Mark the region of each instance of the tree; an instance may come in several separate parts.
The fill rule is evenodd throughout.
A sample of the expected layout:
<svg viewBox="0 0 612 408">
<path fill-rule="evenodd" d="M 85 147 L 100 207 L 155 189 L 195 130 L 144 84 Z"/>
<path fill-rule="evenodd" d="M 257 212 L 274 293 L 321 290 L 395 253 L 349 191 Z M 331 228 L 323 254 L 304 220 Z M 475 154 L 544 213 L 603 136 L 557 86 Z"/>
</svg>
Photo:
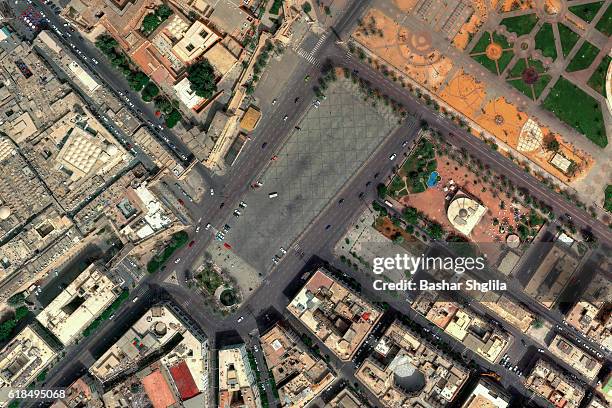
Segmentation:
<svg viewBox="0 0 612 408">
<path fill-rule="evenodd" d="M 156 97 L 154 101 L 155 107 L 159 110 L 165 114 L 169 114 L 172 111 L 173 107 L 170 101 L 164 97 Z"/>
<path fill-rule="evenodd" d="M 7 301 L 7 303 L 11 306 L 16 306 L 21 305 L 25 302 L 26 297 L 24 292 L 20 292 L 11 296 Z"/>
<path fill-rule="evenodd" d="M 312 10 L 312 7 L 309 2 L 304 2 L 302 6 L 303 11 L 307 14 Z"/>
<path fill-rule="evenodd" d="M 427 230 L 428 234 L 434 239 L 438 239 L 442 238 L 443 232 L 444 232 L 442 226 L 436 222 L 431 222 Z"/>
<path fill-rule="evenodd" d="M 155 13 L 162 22 L 164 21 L 173 14 L 172 9 L 168 6 L 166 4 L 162 4 L 156 9 Z"/>
<path fill-rule="evenodd" d="M 547 150 L 557 152 L 559 149 L 560 145 L 558 141 L 553 137 L 550 138 L 550 139 L 546 141 L 546 146 Z"/>
<path fill-rule="evenodd" d="M 182 117 L 179 111 L 175 108 L 173 108 L 171 112 L 167 115 L 165 119 L 165 123 L 168 128 L 173 128 L 182 118 Z"/>
<path fill-rule="evenodd" d="M 418 221 L 418 211 L 416 208 L 412 207 L 405 207 L 402 213 L 404 219 L 409 225 L 413 225 L 417 223 Z"/>
<path fill-rule="evenodd" d="M 152 32 L 159 26 L 160 22 L 159 18 L 158 17 L 155 13 L 148 13 L 143 19 L 141 27 L 141 31 L 143 31 L 143 33 L 148 34 Z"/>
<path fill-rule="evenodd" d="M 127 79 L 129 83 L 131 88 L 135 91 L 139 92 L 149 83 L 149 79 L 143 72 L 139 71 L 130 71 L 128 75 L 127 74 Z"/>
<path fill-rule="evenodd" d="M 382 199 L 384 199 L 388 193 L 386 185 L 382 183 L 379 183 L 377 186 L 377 190 L 378 196 Z"/>
<path fill-rule="evenodd" d="M 105 55 L 111 54 L 118 45 L 118 42 L 111 36 L 107 34 L 102 34 L 96 38 L 95 43 L 96 47 L 100 49 Z"/>
<path fill-rule="evenodd" d="M 531 326 L 536 329 L 539 329 L 543 327 L 543 322 L 542 318 L 538 316 L 532 321 Z"/>
<path fill-rule="evenodd" d="M 188 73 L 188 79 L 191 83 L 191 87 L 198 97 L 199 96 L 208 99 L 212 97 L 217 90 L 215 74 L 212 65 L 205 59 L 204 59 L 190 66 L 187 71 Z"/>
<path fill-rule="evenodd" d="M 153 100 L 153 98 L 157 96 L 159 93 L 159 88 L 152 82 L 148 82 L 141 92 L 142 98 L 145 102 L 149 102 Z"/>
</svg>

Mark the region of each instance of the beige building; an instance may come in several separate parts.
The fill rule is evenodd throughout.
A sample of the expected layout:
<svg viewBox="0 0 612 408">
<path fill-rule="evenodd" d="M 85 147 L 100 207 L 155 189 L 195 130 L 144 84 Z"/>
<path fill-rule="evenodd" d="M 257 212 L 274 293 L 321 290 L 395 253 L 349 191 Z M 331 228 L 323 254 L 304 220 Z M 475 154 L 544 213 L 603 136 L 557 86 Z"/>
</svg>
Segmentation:
<svg viewBox="0 0 612 408">
<path fill-rule="evenodd" d="M 158 350 L 176 336 L 180 335 L 186 331 L 185 327 L 166 306 L 155 306 L 150 309 L 133 325 L 126 331 L 120 339 L 116 342 L 90 367 L 89 372 L 101 381 L 105 382 L 128 369 L 136 367 L 137 363 L 147 356 Z"/>
<path fill-rule="evenodd" d="M 454 400 L 457 394 L 467 380 L 469 372 L 457 362 L 448 359 L 411 333 L 396 320 L 388 329 L 376 345 L 372 354 L 364 362 L 356 373 L 356 378 L 378 398 L 382 406 L 390 408 L 401 407 L 415 407 L 430 408 L 445 406 Z"/>
<path fill-rule="evenodd" d="M 532 391 L 555 406 L 567 408 L 577 408 L 585 394 L 584 390 L 575 383 L 560 370 L 547 361 L 540 359 L 536 364 L 531 372 L 525 381 L 525 386 Z"/>
<path fill-rule="evenodd" d="M 593 380 L 602 367 L 602 363 L 581 349 L 563 336 L 557 334 L 552 340 L 549 346 L 551 353 L 565 362 L 588 379 Z"/>
<path fill-rule="evenodd" d="M 361 401 L 359 397 L 354 394 L 349 388 L 343 388 L 331 401 L 324 406 L 324 408 L 362 408 L 368 406 Z"/>
<path fill-rule="evenodd" d="M 459 189 L 450 203 L 447 209 L 447 216 L 452 226 L 464 235 L 469 236 L 474 227 L 478 224 L 487 210 L 487 208 L 460 190 Z"/>
<path fill-rule="evenodd" d="M 422 292 L 414 302 L 412 307 L 450 335 L 461 342 L 464 346 L 473 351 L 492 363 L 496 363 L 508 348 L 511 342 L 511 336 L 507 333 L 500 330 L 496 327 L 455 302 L 441 300 L 434 292 Z"/>
<path fill-rule="evenodd" d="M 504 393 L 500 391 L 497 387 L 493 387 L 490 383 L 481 380 L 469 396 L 466 401 L 462 406 L 462 408 L 507 408 L 509 405 L 510 397 Z"/>
<path fill-rule="evenodd" d="M 173 53 L 185 64 L 190 64 L 194 61 L 220 39 L 220 37 L 200 21 L 195 22 L 185 30 L 184 20 L 177 15 L 170 17 L 171 21 L 166 28 L 178 42 L 175 43 L 172 48 Z"/>
<path fill-rule="evenodd" d="M 50 331 L 65 345 L 73 344 L 82 334 L 84 329 L 109 306 L 118 296 L 116 285 L 108 278 L 100 265 L 96 264 L 91 264 L 82 272 L 46 307 L 37 316 L 38 321 Z"/>
<path fill-rule="evenodd" d="M 255 374 L 250 365 L 244 343 L 236 346 L 229 347 L 219 350 L 218 354 L 219 392 L 219 408 L 261 408 L 262 406 L 256 381 Z"/>
<path fill-rule="evenodd" d="M 16 388 L 26 388 L 47 366 L 55 357 L 56 353 L 42 337 L 29 326 L 27 326 L 12 340 L 0 351 L 0 391 L 4 396 L 3 391 Z"/>
<path fill-rule="evenodd" d="M 278 324 L 260 338 L 267 365 L 272 372 L 275 383 L 283 385 L 278 387 L 280 404 L 284 407 L 301 408 L 306 406 L 334 381 L 335 377 L 325 361 L 307 352 L 305 345 L 301 343 L 298 336 L 289 328 L 284 328 Z"/>
<path fill-rule="evenodd" d="M 304 286 L 287 307 L 288 311 L 297 318 L 339 358 L 344 361 L 349 361 L 383 314 L 372 304 L 328 275 L 324 269 L 318 269 L 310 278 Z"/>
</svg>

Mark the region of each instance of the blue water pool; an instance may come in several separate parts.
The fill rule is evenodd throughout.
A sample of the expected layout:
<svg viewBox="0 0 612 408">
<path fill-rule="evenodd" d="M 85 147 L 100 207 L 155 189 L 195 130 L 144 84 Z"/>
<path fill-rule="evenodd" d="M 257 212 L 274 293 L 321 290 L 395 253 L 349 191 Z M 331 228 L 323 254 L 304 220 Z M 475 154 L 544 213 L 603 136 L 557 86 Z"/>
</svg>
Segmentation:
<svg viewBox="0 0 612 408">
<path fill-rule="evenodd" d="M 439 174 L 437 171 L 433 171 L 430 175 L 427 181 L 427 185 L 428 187 L 432 187 L 436 185 L 438 181 L 438 178 Z"/>
</svg>

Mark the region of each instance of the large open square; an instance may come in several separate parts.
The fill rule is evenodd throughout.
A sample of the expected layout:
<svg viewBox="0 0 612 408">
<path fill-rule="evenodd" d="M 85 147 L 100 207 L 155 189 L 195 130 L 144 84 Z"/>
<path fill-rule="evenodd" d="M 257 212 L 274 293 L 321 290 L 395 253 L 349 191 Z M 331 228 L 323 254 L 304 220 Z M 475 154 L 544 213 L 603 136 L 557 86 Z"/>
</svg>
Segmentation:
<svg viewBox="0 0 612 408">
<path fill-rule="evenodd" d="M 374 108 L 370 102 L 365 102 L 356 85 L 346 79 L 341 79 L 331 85 L 326 98 L 318 108 L 311 107 L 285 144 L 270 162 L 260 179 L 264 185 L 250 192 L 245 199 L 247 207 L 241 210 L 242 214 L 230 223 L 231 229 L 225 237 L 237 254 L 258 271 L 265 272 L 273 266 L 272 258 L 276 254 L 281 255 L 280 247 L 288 249 L 291 244 L 346 182 L 371 155 L 378 146 L 397 124 L 397 119 L 390 113 L 383 113 L 382 107 Z M 278 193 L 277 197 L 269 198 L 270 193 Z"/>
</svg>

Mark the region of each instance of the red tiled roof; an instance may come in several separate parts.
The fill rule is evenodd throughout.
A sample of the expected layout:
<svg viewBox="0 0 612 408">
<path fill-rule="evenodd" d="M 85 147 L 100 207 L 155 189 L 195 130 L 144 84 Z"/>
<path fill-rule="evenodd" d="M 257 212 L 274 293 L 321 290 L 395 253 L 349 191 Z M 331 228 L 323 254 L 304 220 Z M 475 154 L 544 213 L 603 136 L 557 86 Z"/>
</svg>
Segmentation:
<svg viewBox="0 0 612 408">
<path fill-rule="evenodd" d="M 175 398 L 168 384 L 159 370 L 157 370 L 142 379 L 142 382 L 146 393 L 154 408 L 166 408 L 176 403 Z"/>
<path fill-rule="evenodd" d="M 320 287 L 324 287 L 329 288 L 331 287 L 334 281 L 329 277 L 320 271 L 318 269 L 315 273 L 306 284 L 306 288 L 312 292 L 316 292 Z"/>
<path fill-rule="evenodd" d="M 169 370 L 179 392 L 180 396 L 183 401 L 188 399 L 196 395 L 200 392 L 197 386 L 185 361 L 181 361 L 181 362 L 169 368 Z"/>
</svg>

